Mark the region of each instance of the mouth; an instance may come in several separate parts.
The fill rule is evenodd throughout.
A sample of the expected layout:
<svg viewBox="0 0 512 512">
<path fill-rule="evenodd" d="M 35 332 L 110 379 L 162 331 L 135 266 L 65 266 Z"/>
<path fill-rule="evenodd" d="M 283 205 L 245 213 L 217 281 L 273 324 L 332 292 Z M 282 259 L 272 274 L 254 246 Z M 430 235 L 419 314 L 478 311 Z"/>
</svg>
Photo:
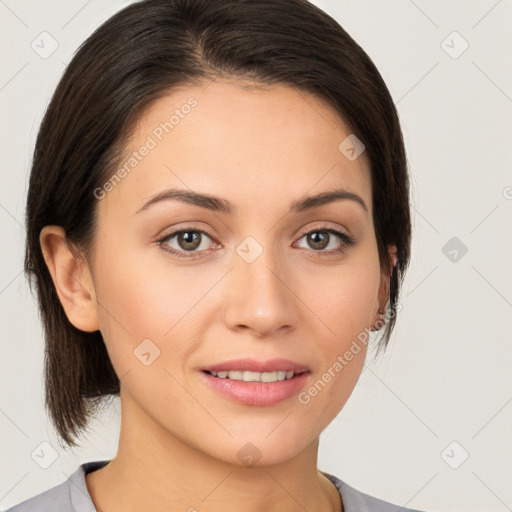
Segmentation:
<svg viewBox="0 0 512 512">
<path fill-rule="evenodd" d="M 201 369 L 204 383 L 212 390 L 231 401 L 244 405 L 257 406 L 272 406 L 295 396 L 306 384 L 312 371 L 307 366 L 285 359 L 275 359 L 267 361 L 260 361 L 249 359 L 239 359 L 220 363 Z"/>
</svg>

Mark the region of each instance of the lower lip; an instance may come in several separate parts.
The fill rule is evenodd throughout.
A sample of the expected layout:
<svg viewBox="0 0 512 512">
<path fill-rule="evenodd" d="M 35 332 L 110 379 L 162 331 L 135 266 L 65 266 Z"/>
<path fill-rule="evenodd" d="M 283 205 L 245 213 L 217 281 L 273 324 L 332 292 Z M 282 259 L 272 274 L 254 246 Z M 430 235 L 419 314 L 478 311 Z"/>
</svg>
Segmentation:
<svg viewBox="0 0 512 512">
<path fill-rule="evenodd" d="M 269 383 L 240 381 L 227 378 L 219 378 L 205 372 L 201 372 L 203 377 L 208 385 L 228 398 L 241 404 L 255 406 L 269 406 L 274 405 L 297 394 L 304 385 L 309 375 L 308 371 L 295 376 L 291 379 Z"/>
</svg>

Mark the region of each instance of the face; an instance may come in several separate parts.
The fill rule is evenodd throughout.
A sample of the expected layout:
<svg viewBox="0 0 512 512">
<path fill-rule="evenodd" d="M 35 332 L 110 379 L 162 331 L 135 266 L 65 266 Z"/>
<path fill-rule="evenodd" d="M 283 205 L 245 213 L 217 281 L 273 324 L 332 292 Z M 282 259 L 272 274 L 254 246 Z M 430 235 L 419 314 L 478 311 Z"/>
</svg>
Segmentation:
<svg viewBox="0 0 512 512">
<path fill-rule="evenodd" d="M 161 443 L 181 442 L 222 461 L 241 465 L 246 454 L 268 464 L 286 461 L 311 445 L 348 400 L 360 374 L 367 350 L 360 342 L 358 352 L 350 349 L 359 334 L 375 322 L 381 287 L 381 274 L 373 224 L 370 172 L 365 153 L 350 160 L 337 147 L 351 133 L 333 111 L 318 99 L 282 85 L 248 89 L 227 81 L 179 89 L 155 103 L 142 117 L 128 143 L 125 157 L 115 178 L 96 191 L 98 222 L 90 265 L 99 325 L 114 367 L 121 380 L 123 408 Z M 314 202 L 306 198 L 336 191 L 350 195 Z"/>
</svg>

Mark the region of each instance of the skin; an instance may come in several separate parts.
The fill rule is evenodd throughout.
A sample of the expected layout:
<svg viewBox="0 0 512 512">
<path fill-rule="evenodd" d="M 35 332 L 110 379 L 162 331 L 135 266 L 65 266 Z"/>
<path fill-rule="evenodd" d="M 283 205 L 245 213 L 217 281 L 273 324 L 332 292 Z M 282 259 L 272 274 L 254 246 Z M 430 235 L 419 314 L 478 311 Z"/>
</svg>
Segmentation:
<svg viewBox="0 0 512 512">
<path fill-rule="evenodd" d="M 225 360 L 248 357 L 265 360 L 280 356 L 305 364 L 312 370 L 303 389 L 307 389 L 347 350 L 358 334 L 379 320 L 378 309 L 387 302 L 389 277 L 381 274 L 372 217 L 371 174 L 365 153 L 351 162 L 337 148 L 350 132 L 333 110 L 320 99 L 280 84 L 252 89 L 233 81 L 221 81 L 178 89 L 154 104 L 141 118 L 127 144 L 127 156 L 141 147 L 155 128 L 193 95 L 199 103 L 97 204 L 98 225 L 89 261 L 75 257 L 68 247 L 63 229 L 57 226 L 46 226 L 41 233 L 41 244 L 60 299 L 72 325 L 85 331 L 101 331 L 114 367 L 121 381 L 121 432 L 117 456 L 106 467 L 85 476 L 88 489 L 98 510 L 212 511 L 341 511 L 341 500 L 335 488 L 317 469 L 318 437 L 346 403 L 360 375 L 366 353 L 365 347 L 305 406 L 295 396 L 272 406 L 248 406 L 232 401 L 203 384 L 200 368 Z M 151 197 L 171 187 L 220 196 L 238 208 L 233 215 L 175 201 L 161 201 L 136 214 Z M 301 213 L 289 213 L 292 201 L 342 187 L 362 197 L 368 212 L 354 201 L 341 199 Z M 183 227 L 208 232 L 191 258 L 175 236 L 163 243 L 186 254 L 181 259 L 168 253 L 155 240 Z M 305 234 L 335 228 L 354 237 L 357 242 L 342 253 L 324 254 L 344 243 L 334 234 L 325 249 L 310 245 Z M 236 248 L 247 236 L 253 237 L 264 252 L 250 264 L 236 253 Z M 133 355 L 137 346 L 148 337 L 161 353 L 148 367 Z M 236 453 L 250 441 L 262 455 L 253 467 L 246 466 Z M 388 247 L 391 260 L 396 259 L 395 246 Z"/>
</svg>

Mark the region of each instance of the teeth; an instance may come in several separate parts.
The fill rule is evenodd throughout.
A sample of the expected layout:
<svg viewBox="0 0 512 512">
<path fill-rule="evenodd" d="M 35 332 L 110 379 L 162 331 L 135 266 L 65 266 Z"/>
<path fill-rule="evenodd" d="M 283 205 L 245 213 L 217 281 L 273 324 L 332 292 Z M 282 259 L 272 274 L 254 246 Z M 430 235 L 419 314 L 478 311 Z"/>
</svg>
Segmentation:
<svg viewBox="0 0 512 512">
<path fill-rule="evenodd" d="M 265 372 L 260 374 L 258 379 L 262 382 L 274 382 L 278 381 L 278 372 L 274 371 L 275 372 Z"/>
<path fill-rule="evenodd" d="M 246 382 L 257 382 L 261 381 L 263 374 L 262 374 L 258 372 L 244 371 L 242 375 L 242 380 Z"/>
<path fill-rule="evenodd" d="M 213 375 L 219 378 L 227 378 L 247 382 L 261 382 L 268 383 L 285 380 L 293 378 L 295 374 L 294 371 L 285 371 L 263 372 L 241 371 L 219 371 L 217 372 L 209 372 Z"/>
</svg>

